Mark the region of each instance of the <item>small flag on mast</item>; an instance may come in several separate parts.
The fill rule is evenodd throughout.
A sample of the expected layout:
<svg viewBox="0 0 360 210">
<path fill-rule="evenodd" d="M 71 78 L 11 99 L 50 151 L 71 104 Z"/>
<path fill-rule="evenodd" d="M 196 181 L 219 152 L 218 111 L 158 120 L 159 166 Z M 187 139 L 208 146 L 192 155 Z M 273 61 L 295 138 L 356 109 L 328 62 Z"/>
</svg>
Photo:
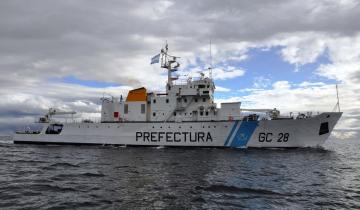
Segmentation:
<svg viewBox="0 0 360 210">
<path fill-rule="evenodd" d="M 160 58 L 160 54 L 159 54 L 155 55 L 155 56 L 151 58 L 151 63 L 149 64 L 159 63 Z"/>
</svg>

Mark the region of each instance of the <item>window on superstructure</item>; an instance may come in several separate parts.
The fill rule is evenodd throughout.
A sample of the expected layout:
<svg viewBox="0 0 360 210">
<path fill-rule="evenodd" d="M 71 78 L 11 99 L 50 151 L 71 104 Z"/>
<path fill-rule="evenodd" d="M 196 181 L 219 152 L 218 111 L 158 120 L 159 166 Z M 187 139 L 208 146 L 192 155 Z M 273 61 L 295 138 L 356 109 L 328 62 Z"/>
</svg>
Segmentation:
<svg viewBox="0 0 360 210">
<path fill-rule="evenodd" d="M 184 102 L 187 103 L 187 98 L 184 98 Z"/>
<path fill-rule="evenodd" d="M 195 102 L 198 102 L 198 99 L 195 99 Z"/>
<path fill-rule="evenodd" d="M 128 104 L 125 104 L 124 107 L 124 113 L 127 114 L 128 114 Z"/>
<path fill-rule="evenodd" d="M 153 99 L 153 103 L 155 104 L 156 103 L 156 99 Z"/>
<path fill-rule="evenodd" d="M 206 110 L 205 115 L 208 116 L 209 112 L 207 111 Z"/>
<path fill-rule="evenodd" d="M 175 115 L 173 116 L 176 116 L 176 112 L 172 113 Z"/>
<path fill-rule="evenodd" d="M 154 118 L 156 115 L 156 113 L 154 111 L 153 114 Z"/>
<path fill-rule="evenodd" d="M 198 85 L 198 88 L 205 88 L 205 85 Z"/>
<path fill-rule="evenodd" d="M 166 103 L 169 103 L 169 99 L 166 99 Z"/>
<path fill-rule="evenodd" d="M 201 110 L 200 115 L 201 116 L 203 116 L 203 112 Z"/>
<path fill-rule="evenodd" d="M 204 101 L 202 102 L 206 102 L 206 98 L 201 99 Z"/>
<path fill-rule="evenodd" d="M 141 113 L 144 114 L 145 114 L 145 104 L 141 104 Z"/>
<path fill-rule="evenodd" d="M 207 88 L 211 87 L 209 86 L 211 85 L 207 85 Z"/>
</svg>

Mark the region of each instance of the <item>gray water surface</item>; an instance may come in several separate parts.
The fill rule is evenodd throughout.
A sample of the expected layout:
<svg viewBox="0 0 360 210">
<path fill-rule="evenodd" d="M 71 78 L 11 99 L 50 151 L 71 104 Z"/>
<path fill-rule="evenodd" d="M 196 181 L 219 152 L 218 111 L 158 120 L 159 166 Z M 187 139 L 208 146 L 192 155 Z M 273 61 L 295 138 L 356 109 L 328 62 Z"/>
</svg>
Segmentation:
<svg viewBox="0 0 360 210">
<path fill-rule="evenodd" d="M 18 145 L 0 142 L 0 209 L 7 209 L 242 209 L 246 208 L 259 209 L 300 208 L 319 209 L 360 208 L 360 158 L 358 154 L 360 144 L 358 140 L 340 140 L 332 139 L 321 149 L 269 149 L 265 150 L 255 149 L 243 150 L 227 149 L 130 147 L 124 148 L 108 146 L 78 146 Z"/>
</svg>

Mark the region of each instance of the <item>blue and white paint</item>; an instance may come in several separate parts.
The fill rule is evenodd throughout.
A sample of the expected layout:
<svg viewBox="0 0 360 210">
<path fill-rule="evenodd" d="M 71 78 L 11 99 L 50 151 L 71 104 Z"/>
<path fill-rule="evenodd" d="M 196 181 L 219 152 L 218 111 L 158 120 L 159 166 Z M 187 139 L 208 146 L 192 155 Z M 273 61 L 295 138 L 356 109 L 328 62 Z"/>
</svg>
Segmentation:
<svg viewBox="0 0 360 210">
<path fill-rule="evenodd" d="M 225 146 L 236 148 L 246 148 L 249 141 L 258 125 L 259 121 L 235 121 L 231 131 L 224 145 Z"/>
</svg>

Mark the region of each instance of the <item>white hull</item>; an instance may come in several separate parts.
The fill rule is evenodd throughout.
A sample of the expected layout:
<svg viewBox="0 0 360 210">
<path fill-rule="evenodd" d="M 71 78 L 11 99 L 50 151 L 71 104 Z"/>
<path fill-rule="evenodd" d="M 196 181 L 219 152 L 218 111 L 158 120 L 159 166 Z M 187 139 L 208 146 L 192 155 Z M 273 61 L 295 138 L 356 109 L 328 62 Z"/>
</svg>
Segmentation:
<svg viewBox="0 0 360 210">
<path fill-rule="evenodd" d="M 342 113 L 336 112 L 327 112 L 311 118 L 303 119 L 248 121 L 186 122 L 177 123 L 175 122 L 138 122 L 116 123 L 69 123 L 65 124 L 60 134 L 45 134 L 44 130 L 39 134 L 15 134 L 14 139 L 14 143 L 34 143 L 77 144 L 104 144 L 127 145 L 160 146 L 190 146 L 213 147 L 231 147 L 236 148 L 259 147 L 316 147 L 321 146 L 328 137 L 339 119 Z M 326 124 L 325 132 L 320 132 L 321 124 Z"/>
</svg>

